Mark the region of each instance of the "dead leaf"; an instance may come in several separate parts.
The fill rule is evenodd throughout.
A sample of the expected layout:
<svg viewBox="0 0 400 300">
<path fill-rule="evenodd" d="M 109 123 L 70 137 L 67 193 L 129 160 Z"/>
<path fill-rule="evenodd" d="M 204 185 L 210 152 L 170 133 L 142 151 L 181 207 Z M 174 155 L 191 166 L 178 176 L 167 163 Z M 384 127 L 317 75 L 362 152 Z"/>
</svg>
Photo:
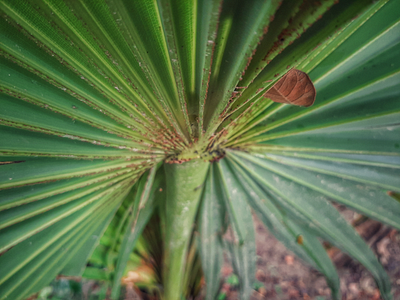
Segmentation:
<svg viewBox="0 0 400 300">
<path fill-rule="evenodd" d="M 275 102 L 307 107 L 311 106 L 315 102 L 316 92 L 315 87 L 307 74 L 301 71 L 294 69 L 292 69 L 287 73 L 271 88 L 263 95 L 266 98 L 268 98 Z"/>
<path fill-rule="evenodd" d="M 226 265 L 222 267 L 221 272 L 224 277 L 228 277 L 231 273 L 232 275 L 233 269 L 233 268 L 229 266 Z"/>
<path fill-rule="evenodd" d="M 266 277 L 265 272 L 263 270 L 259 269 L 256 272 L 256 279 L 260 281 L 265 281 Z"/>
<path fill-rule="evenodd" d="M 267 296 L 267 291 L 264 287 L 260 287 L 262 288 L 259 288 L 258 293 L 265 297 Z"/>
<path fill-rule="evenodd" d="M 291 287 L 288 291 L 289 298 L 291 299 L 295 298 L 293 299 L 299 299 L 300 295 L 299 291 L 296 289 L 292 288 Z"/>
<path fill-rule="evenodd" d="M 26 161 L 2 161 L 1 163 L 0 161 L 0 165 L 13 164 L 25 162 Z"/>
<path fill-rule="evenodd" d="M 375 300 L 379 300 L 380 298 L 380 291 L 377 289 L 376 289 L 374 294 L 372 298 L 370 299 Z"/>
<path fill-rule="evenodd" d="M 389 233 L 389 235 L 388 235 L 390 239 L 390 240 L 394 242 L 396 238 L 396 236 L 398 233 L 396 229 L 392 229 Z"/>
</svg>

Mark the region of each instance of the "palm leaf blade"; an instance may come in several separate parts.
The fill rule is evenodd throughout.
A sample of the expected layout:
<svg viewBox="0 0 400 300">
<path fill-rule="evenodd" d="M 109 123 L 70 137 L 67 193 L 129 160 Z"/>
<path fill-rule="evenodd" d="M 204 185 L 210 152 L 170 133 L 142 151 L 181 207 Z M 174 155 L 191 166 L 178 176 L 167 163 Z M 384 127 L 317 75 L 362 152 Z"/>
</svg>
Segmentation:
<svg viewBox="0 0 400 300">
<path fill-rule="evenodd" d="M 391 298 L 388 278 L 375 256 L 329 202 L 334 201 L 400 230 L 400 207 L 396 197 L 399 187 L 399 49 L 400 3 L 394 0 L 323 1 L 317 6 L 310 0 L 254 1 L 243 3 L 236 0 L 177 1 L 79 0 L 50 1 L 46 0 L 14 1 L 0 1 L 0 105 L 0 264 L 7 270 L 0 275 L 0 295 L 22 300 L 46 285 L 57 275 L 86 276 L 113 283 L 112 297 L 117 298 L 126 271 L 144 275 L 133 283 L 150 293 L 155 291 L 168 300 L 195 297 L 199 293 L 204 275 L 207 298 L 214 299 L 220 287 L 219 272 L 223 250 L 228 251 L 235 271 L 239 277 L 241 298 L 246 299 L 251 296 L 255 267 L 255 249 L 252 210 L 278 239 L 305 261 L 325 275 L 336 299 L 340 299 L 340 286 L 337 274 L 319 239 L 327 240 L 360 261 L 373 275 L 385 300 Z M 295 68 L 308 74 L 317 89 L 316 103 L 308 109 L 274 102 L 265 93 L 290 70 Z"/>
</svg>

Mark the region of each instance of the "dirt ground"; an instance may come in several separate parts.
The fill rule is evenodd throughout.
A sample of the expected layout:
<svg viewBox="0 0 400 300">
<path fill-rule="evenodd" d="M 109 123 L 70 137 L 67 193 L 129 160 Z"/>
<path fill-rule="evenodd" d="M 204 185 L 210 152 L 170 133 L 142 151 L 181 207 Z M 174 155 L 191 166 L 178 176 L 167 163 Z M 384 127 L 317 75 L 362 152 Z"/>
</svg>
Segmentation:
<svg viewBox="0 0 400 300">
<path fill-rule="evenodd" d="M 256 220 L 255 225 L 257 237 L 257 269 L 256 278 L 265 285 L 252 295 L 252 300 L 266 299 L 271 300 L 331 300 L 330 291 L 323 276 L 318 272 L 307 266 L 290 252 L 267 231 L 260 221 Z M 356 224 L 361 218 L 364 222 L 356 226 L 357 231 L 362 235 L 371 246 L 388 273 L 391 279 L 394 300 L 400 300 L 400 233 L 372 220 L 366 220 L 359 215 L 342 207 L 337 207 L 345 216 L 347 220 Z M 332 247 L 328 252 L 333 259 L 338 270 L 341 282 L 342 300 L 377 300 L 381 299 L 379 292 L 372 277 L 364 267 L 336 249 Z M 228 300 L 237 299 L 237 293 L 233 288 L 228 293 Z"/>
</svg>

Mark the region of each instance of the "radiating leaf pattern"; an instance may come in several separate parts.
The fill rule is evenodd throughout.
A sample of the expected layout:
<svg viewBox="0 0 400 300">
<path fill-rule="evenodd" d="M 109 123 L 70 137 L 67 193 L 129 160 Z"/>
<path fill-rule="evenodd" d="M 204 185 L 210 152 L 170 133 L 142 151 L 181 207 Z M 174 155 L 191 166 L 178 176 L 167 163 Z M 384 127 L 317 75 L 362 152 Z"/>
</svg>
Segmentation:
<svg viewBox="0 0 400 300">
<path fill-rule="evenodd" d="M 159 286 L 165 284 L 165 290 L 173 291 L 175 283 L 160 269 L 167 259 L 188 260 L 174 265 L 184 278 L 187 290 L 174 293 L 186 295 L 198 290 L 201 256 L 207 299 L 215 299 L 219 288 L 219 268 L 223 251 L 228 251 L 239 277 L 241 298 L 249 297 L 254 276 L 255 250 L 251 211 L 255 213 L 276 237 L 301 258 L 325 275 L 335 300 L 341 297 L 338 276 L 319 239 L 327 240 L 360 261 L 373 275 L 384 299 L 391 299 L 389 279 L 374 255 L 329 202 L 334 201 L 400 230 L 400 203 L 393 198 L 400 192 L 400 2 L 395 0 L 319 1 L 319 6 L 308 0 L 261 1 L 217 0 L 192 1 L 64 0 L 4 0 L 0 5 L 0 269 L 0 299 L 24 299 L 50 283 L 57 275 L 81 276 L 114 282 L 113 297 L 117 297 L 120 280 L 129 269 L 150 270 L 145 285 L 160 292 Z M 315 86 L 317 97 L 313 106 L 307 108 L 272 102 L 265 93 L 293 68 L 306 73 Z M 176 221 L 185 224 L 183 190 L 175 178 L 186 178 L 195 189 L 187 192 L 200 205 L 188 204 L 195 227 L 182 234 L 164 232 Z M 199 172 L 192 177 L 181 170 L 197 162 Z M 171 248 L 175 244 L 185 245 L 176 259 Z M 171 205 L 171 195 L 180 195 L 182 199 Z M 222 237 L 227 230 L 234 237 L 228 242 Z M 300 234 L 304 243 L 295 242 Z"/>
</svg>

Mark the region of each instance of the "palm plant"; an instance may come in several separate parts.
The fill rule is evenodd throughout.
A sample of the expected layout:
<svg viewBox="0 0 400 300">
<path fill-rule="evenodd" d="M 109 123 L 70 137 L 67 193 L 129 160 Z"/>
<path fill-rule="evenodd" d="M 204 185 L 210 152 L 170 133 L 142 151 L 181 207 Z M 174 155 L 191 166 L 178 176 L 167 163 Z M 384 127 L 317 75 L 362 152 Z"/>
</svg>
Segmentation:
<svg viewBox="0 0 400 300">
<path fill-rule="evenodd" d="M 328 241 L 362 263 L 373 275 L 384 299 L 391 299 L 389 279 L 380 263 L 361 238 L 329 202 L 335 201 L 395 228 L 400 229 L 400 204 L 391 196 L 400 191 L 400 100 L 400 2 L 395 0 L 314 1 L 308 0 L 224 0 L 185 1 L 71 0 L 5 0 L 0 3 L 1 17 L 0 205 L 0 299 L 23 299 L 45 286 L 58 275 L 91 277 L 107 280 L 113 284 L 112 297 L 117 298 L 121 280 L 127 266 L 133 270 L 150 264 L 146 285 L 157 289 L 164 300 L 190 298 L 199 291 L 201 275 L 205 279 L 207 299 L 214 299 L 218 292 L 223 251 L 227 251 L 239 278 L 241 299 L 249 299 L 254 279 L 256 253 L 252 213 L 256 214 L 270 231 L 290 250 L 325 275 L 334 299 L 340 299 L 340 287 L 337 273 L 320 240 Z M 316 103 L 308 108 L 272 102 L 267 91 L 292 68 L 308 73 L 317 91 Z M 232 239 L 222 238 L 228 230 Z"/>
</svg>

